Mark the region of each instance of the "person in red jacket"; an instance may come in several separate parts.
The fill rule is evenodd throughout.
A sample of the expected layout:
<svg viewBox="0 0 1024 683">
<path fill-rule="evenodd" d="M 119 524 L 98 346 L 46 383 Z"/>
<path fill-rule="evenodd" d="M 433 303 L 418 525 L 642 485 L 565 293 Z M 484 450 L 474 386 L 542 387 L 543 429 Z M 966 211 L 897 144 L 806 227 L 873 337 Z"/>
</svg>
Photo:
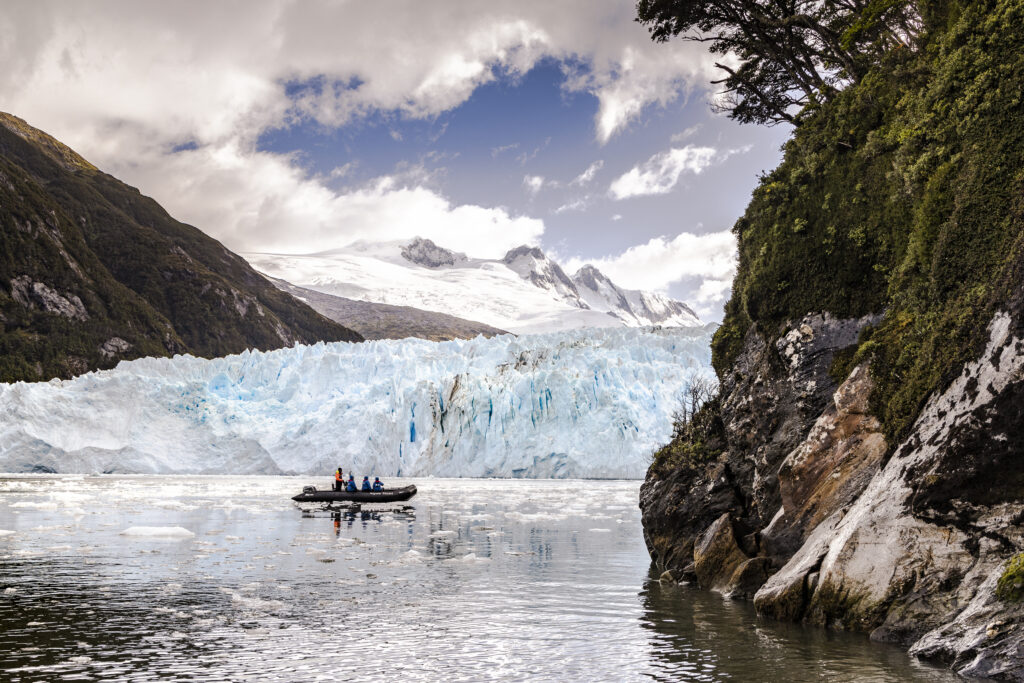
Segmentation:
<svg viewBox="0 0 1024 683">
<path fill-rule="evenodd" d="M 343 491 L 345 483 L 344 484 L 343 472 L 341 467 L 339 467 L 336 472 L 334 478 L 334 491 Z"/>
</svg>

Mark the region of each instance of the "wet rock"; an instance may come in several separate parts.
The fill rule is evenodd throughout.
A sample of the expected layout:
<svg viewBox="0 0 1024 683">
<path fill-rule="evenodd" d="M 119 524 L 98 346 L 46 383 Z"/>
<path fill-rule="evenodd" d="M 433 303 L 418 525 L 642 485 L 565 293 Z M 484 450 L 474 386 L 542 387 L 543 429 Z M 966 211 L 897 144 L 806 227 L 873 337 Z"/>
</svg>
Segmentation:
<svg viewBox="0 0 1024 683">
<path fill-rule="evenodd" d="M 737 545 L 729 513 L 724 513 L 703 533 L 694 546 L 694 568 L 699 584 L 703 588 L 722 591 L 728 587 L 731 579 L 737 568 L 749 559 Z"/>
<path fill-rule="evenodd" d="M 769 577 L 770 563 L 768 557 L 754 557 L 740 564 L 734 572 L 724 592 L 726 596 L 735 599 L 751 599 L 761 587 Z"/>
<path fill-rule="evenodd" d="M 671 584 L 675 583 L 675 579 L 671 571 L 666 570 L 661 574 L 659 578 L 659 582 L 667 584 Z"/>
</svg>

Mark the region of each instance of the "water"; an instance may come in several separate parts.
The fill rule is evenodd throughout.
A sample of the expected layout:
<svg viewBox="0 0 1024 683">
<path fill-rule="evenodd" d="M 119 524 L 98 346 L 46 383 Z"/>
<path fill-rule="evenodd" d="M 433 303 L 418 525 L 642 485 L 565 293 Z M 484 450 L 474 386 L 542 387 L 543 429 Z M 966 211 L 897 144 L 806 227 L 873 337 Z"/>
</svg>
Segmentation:
<svg viewBox="0 0 1024 683">
<path fill-rule="evenodd" d="M 484 480 L 419 480 L 420 493 L 408 504 L 349 514 L 302 511 L 288 499 L 308 480 L 280 477 L 129 477 L 15 476 L 0 478 L 0 530 L 0 568 L 0 679 L 7 681 L 64 680 L 352 680 L 765 681 L 946 681 L 955 677 L 911 660 L 897 648 L 872 644 L 865 637 L 763 622 L 745 605 L 692 589 L 660 586 L 651 576 L 636 504 L 639 482 Z M 195 535 L 177 537 L 132 536 L 121 533 L 132 527 L 180 527 Z"/>
</svg>

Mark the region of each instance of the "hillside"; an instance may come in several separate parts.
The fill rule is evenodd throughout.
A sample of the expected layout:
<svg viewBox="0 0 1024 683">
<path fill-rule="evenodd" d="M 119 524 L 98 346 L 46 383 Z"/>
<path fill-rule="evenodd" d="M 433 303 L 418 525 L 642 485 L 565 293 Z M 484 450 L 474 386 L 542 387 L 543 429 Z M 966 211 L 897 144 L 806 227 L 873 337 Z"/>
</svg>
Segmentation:
<svg viewBox="0 0 1024 683">
<path fill-rule="evenodd" d="M 61 143 L 12 115 L 0 113 L 0 364 L 0 381 L 35 380 L 72 376 L 94 369 L 112 367 L 124 359 L 185 353 L 208 357 L 237 353 L 247 348 L 269 349 L 318 341 L 354 341 L 362 338 L 277 289 L 239 257 L 199 230 L 174 220 L 155 201 L 99 170 Z"/>
<path fill-rule="evenodd" d="M 269 278 L 276 286 L 307 304 L 326 317 L 348 326 L 368 340 L 416 337 L 432 341 L 443 341 L 457 339 L 471 339 L 479 335 L 489 337 L 507 333 L 491 326 L 438 312 L 422 310 L 407 306 L 398 306 L 350 299 L 296 286 L 275 278 Z"/>
<path fill-rule="evenodd" d="M 876 640 L 902 643 L 918 656 L 944 661 L 962 674 L 1024 681 L 1024 610 L 1020 598 L 1024 505 L 1024 379 L 1024 33 L 1024 2 L 1001 0 L 975 3 L 923 3 L 922 31 L 914 49 L 892 49 L 857 81 L 821 105 L 803 111 L 779 167 L 764 177 L 734 230 L 739 244 L 739 269 L 724 321 L 713 341 L 713 362 L 721 388 L 697 413 L 678 420 L 675 440 L 660 451 L 648 474 L 641 497 L 648 547 L 661 568 L 738 598 L 752 599 L 761 615 L 868 632 Z"/>
</svg>

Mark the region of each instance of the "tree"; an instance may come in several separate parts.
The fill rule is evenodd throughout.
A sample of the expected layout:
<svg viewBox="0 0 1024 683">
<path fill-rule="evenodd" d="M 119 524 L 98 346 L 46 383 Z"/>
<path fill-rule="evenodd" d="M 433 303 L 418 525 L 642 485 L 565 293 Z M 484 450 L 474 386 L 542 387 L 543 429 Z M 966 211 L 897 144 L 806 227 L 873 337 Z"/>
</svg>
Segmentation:
<svg viewBox="0 0 1024 683">
<path fill-rule="evenodd" d="M 883 53 L 895 48 L 914 48 L 922 26 L 916 2 L 903 0 L 637 0 L 637 21 L 648 26 L 653 40 L 663 42 L 677 36 L 685 40 L 709 43 L 711 53 L 724 55 L 716 64 L 727 76 L 713 83 L 725 86 L 718 106 L 742 123 L 798 123 L 801 117 L 830 99 L 845 86 L 860 79 Z"/>
</svg>

